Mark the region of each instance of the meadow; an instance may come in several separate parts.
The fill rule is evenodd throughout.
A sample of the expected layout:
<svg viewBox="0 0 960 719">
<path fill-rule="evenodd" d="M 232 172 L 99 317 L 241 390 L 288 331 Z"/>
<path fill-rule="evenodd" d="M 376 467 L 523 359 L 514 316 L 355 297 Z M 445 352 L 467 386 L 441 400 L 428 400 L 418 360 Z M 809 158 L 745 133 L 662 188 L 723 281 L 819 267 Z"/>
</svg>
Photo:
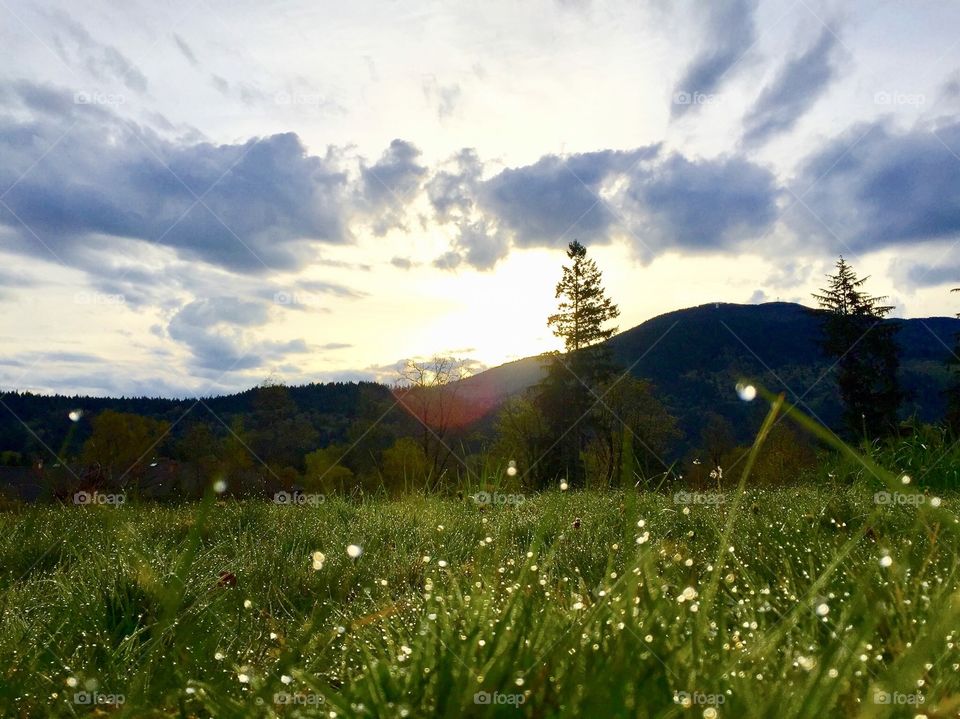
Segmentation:
<svg viewBox="0 0 960 719">
<path fill-rule="evenodd" d="M 825 479 L 819 486 L 689 492 L 552 490 L 522 497 L 491 496 L 485 506 L 472 497 L 415 496 L 358 502 L 332 498 L 311 506 L 209 498 L 194 505 L 19 506 L 0 513 L 0 713 L 4 716 L 99 716 L 552 717 L 706 717 L 957 716 L 960 711 L 960 622 L 957 493 L 940 491 L 937 498 L 911 485 L 878 499 L 876 484 Z"/>
</svg>

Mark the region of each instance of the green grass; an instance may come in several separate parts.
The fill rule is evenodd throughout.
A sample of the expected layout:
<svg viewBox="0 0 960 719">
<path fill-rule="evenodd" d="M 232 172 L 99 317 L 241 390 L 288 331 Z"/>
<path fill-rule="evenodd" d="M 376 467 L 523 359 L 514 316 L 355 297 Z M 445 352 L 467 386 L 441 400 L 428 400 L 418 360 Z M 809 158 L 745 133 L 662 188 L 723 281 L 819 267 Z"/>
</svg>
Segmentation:
<svg viewBox="0 0 960 719">
<path fill-rule="evenodd" d="M 333 499 L 318 507 L 290 507 L 255 501 L 207 503 L 199 506 L 26 507 L 0 513 L 0 716 L 76 716 L 96 711 L 123 716 L 496 716 L 711 716 L 711 707 L 722 717 L 957 716 L 960 707 L 960 624 L 957 493 L 941 493 L 942 506 L 876 505 L 873 486 L 864 485 L 733 492 L 720 504 L 675 504 L 672 496 L 650 493 L 547 491 L 520 504 L 479 508 L 473 501 L 426 497 L 353 503 Z M 86 690 L 125 698 L 120 707 L 76 704 L 73 695 Z M 875 703 L 880 691 L 919 702 L 920 706 Z M 497 693 L 505 704 L 476 704 L 477 692 Z M 277 704 L 274 696 L 284 692 L 311 704 Z M 235 574 L 237 586 L 220 586 L 220 572 Z M 326 554 L 321 570 L 311 566 L 315 550 Z M 357 560 L 347 556 L 350 543 L 364 548 Z M 888 568 L 879 562 L 886 551 L 893 560 Z"/>
</svg>

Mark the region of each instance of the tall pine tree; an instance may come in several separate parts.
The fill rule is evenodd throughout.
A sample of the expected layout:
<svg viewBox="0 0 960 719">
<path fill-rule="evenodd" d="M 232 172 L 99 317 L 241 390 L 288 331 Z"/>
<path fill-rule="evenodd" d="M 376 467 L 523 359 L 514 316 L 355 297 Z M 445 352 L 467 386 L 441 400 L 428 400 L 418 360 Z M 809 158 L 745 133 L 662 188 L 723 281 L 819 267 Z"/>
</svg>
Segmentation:
<svg viewBox="0 0 960 719">
<path fill-rule="evenodd" d="M 573 352 L 610 338 L 618 328 L 604 328 L 604 324 L 620 315 L 618 307 L 607 297 L 601 284 L 601 273 L 593 259 L 587 259 L 585 247 L 576 240 L 568 245 L 567 257 L 573 261 L 571 266 L 564 266 L 562 278 L 556 287 L 556 298 L 561 299 L 558 312 L 548 318 L 547 323 L 553 328 L 554 334 L 564 340 L 566 352 Z"/>
<path fill-rule="evenodd" d="M 858 278 L 854 270 L 841 256 L 836 265 L 836 272 L 828 277 L 828 287 L 813 295 L 825 312 L 822 346 L 827 355 L 836 358 L 838 371 L 837 379 L 839 392 L 844 406 L 844 420 L 852 435 L 872 439 L 888 435 L 895 429 L 901 397 L 898 381 L 899 357 L 895 337 L 898 327 L 882 320 L 895 308 L 883 304 L 887 297 L 870 295 L 862 289 L 869 277 Z"/>
<path fill-rule="evenodd" d="M 584 476 L 582 454 L 588 440 L 598 429 L 591 414 L 599 386 L 613 373 L 613 364 L 609 351 L 602 343 L 616 332 L 616 328 L 604 326 L 619 315 L 619 309 L 606 295 L 601 283 L 601 273 L 581 242 L 575 241 L 568 245 L 567 257 L 573 262 L 563 268 L 562 278 L 556 287 L 556 297 L 560 300 L 557 313 L 550 316 L 546 322 L 564 342 L 565 354 L 556 353 L 548 366 L 546 377 L 537 388 L 536 403 L 546 421 L 548 433 L 555 445 L 543 459 L 540 476 L 550 479 L 562 476 L 572 483 L 582 483 Z"/>
</svg>

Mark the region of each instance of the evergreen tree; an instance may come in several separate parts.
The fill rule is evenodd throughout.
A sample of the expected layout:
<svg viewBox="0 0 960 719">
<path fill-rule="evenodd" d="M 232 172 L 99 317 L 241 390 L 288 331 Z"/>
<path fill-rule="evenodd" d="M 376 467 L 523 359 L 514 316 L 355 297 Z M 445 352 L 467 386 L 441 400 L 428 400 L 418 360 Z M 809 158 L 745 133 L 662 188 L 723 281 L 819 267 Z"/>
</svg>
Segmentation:
<svg viewBox="0 0 960 719">
<path fill-rule="evenodd" d="M 574 241 L 568 245 L 567 257 L 572 261 L 571 266 L 564 266 L 562 278 L 556 287 L 556 296 L 560 301 L 557 313 L 548 317 L 547 324 L 553 328 L 554 334 L 564 340 L 565 354 L 555 353 L 548 366 L 546 377 L 537 388 L 535 404 L 544 417 L 552 446 L 543 457 L 540 476 L 551 479 L 562 476 L 572 483 L 582 483 L 584 476 L 582 456 L 591 436 L 597 434 L 599 426 L 591 412 L 600 385 L 612 375 L 613 365 L 608 349 L 601 343 L 615 333 L 616 328 L 605 328 L 607 323 L 619 316 L 619 309 L 606 295 L 601 283 L 601 273 L 581 243 Z"/>
<path fill-rule="evenodd" d="M 838 371 L 838 389 L 844 405 L 844 419 L 851 434 L 871 439 L 887 435 L 895 428 L 901 396 L 897 376 L 899 365 L 898 349 L 895 341 L 896 325 L 882 321 L 894 308 L 883 304 L 887 297 L 870 295 L 862 289 L 869 277 L 858 278 L 854 270 L 841 256 L 836 265 L 836 273 L 828 276 L 829 284 L 814 296 L 826 314 L 823 326 L 822 346 L 827 355 L 836 358 Z"/>
<path fill-rule="evenodd" d="M 586 248 L 576 240 L 568 245 L 567 256 L 573 261 L 571 267 L 564 266 L 562 278 L 556 287 L 556 298 L 561 299 L 558 312 L 548 318 L 548 326 L 552 326 L 555 335 L 563 338 L 566 352 L 573 352 L 609 338 L 616 332 L 616 327 L 604 329 L 603 325 L 619 316 L 619 309 L 605 294 L 601 282 L 601 273 L 594 261 L 586 257 Z"/>
</svg>

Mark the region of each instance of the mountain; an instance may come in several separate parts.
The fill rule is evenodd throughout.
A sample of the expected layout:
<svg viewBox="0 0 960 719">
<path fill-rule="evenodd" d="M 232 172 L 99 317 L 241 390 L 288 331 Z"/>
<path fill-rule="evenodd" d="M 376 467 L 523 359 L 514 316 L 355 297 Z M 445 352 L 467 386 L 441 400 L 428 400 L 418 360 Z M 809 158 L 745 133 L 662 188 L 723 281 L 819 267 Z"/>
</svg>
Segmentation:
<svg viewBox="0 0 960 719">
<path fill-rule="evenodd" d="M 839 426 L 840 410 L 830 361 L 819 351 L 820 317 L 817 312 L 792 302 L 751 305 L 716 303 L 671 312 L 651 319 L 608 340 L 614 358 L 634 376 L 649 380 L 684 432 L 685 440 L 679 451 L 696 444 L 710 415 L 719 414 L 731 422 L 740 440 L 749 441 L 766 412 L 762 402 L 741 402 L 733 389 L 738 381 L 745 378 L 786 396 L 829 426 Z M 206 422 L 222 436 L 233 419 L 241 419 L 248 428 L 255 418 L 257 389 L 237 394 L 196 400 L 46 396 L 0 391 L 0 452 L 27 452 L 35 455 L 76 454 L 90 430 L 89 418 L 106 409 L 136 413 L 171 422 L 173 441 L 194 421 Z M 317 434 L 318 445 L 348 441 L 350 428 L 376 422 L 381 427 L 391 423 L 390 437 L 419 427 L 396 403 L 397 396 L 386 386 L 370 383 L 331 383 L 289 387 L 289 399 Z M 885 320 L 901 327 L 897 337 L 902 353 L 901 382 L 908 395 L 904 405 L 904 417 L 915 416 L 924 421 L 938 421 L 945 413 L 944 391 L 950 379 L 946 361 L 960 327 L 959 319 L 941 318 Z M 499 405 L 537 383 L 543 375 L 543 359 L 530 357 L 486 370 L 458 383 L 455 406 L 445 408 L 454 428 L 481 432 L 490 430 Z M 86 417 L 81 422 L 70 422 L 67 413 L 80 409 Z M 393 415 L 381 417 L 384 408 L 395 407 Z"/>
<path fill-rule="evenodd" d="M 741 439 L 750 439 L 765 412 L 762 403 L 743 403 L 735 393 L 735 384 L 745 378 L 776 392 L 781 392 L 829 426 L 839 426 L 841 409 L 836 393 L 832 363 L 819 349 L 821 313 L 798 304 L 775 302 L 756 305 L 713 303 L 671 312 L 651 319 L 608 340 L 614 358 L 633 375 L 651 381 L 661 399 L 680 422 L 688 443 L 695 443 L 711 412 L 729 418 Z M 940 420 L 945 411 L 944 391 L 949 383 L 949 371 L 945 364 L 960 328 L 960 319 L 938 317 L 921 319 L 890 319 L 884 321 L 900 326 L 897 339 L 901 352 L 901 384 L 907 395 L 902 414 L 928 421 Z M 464 394 L 481 396 L 489 404 L 495 394 L 500 401 L 538 382 L 543 373 L 541 358 L 531 357 L 492 368 L 464 381 L 471 388 Z"/>
</svg>

